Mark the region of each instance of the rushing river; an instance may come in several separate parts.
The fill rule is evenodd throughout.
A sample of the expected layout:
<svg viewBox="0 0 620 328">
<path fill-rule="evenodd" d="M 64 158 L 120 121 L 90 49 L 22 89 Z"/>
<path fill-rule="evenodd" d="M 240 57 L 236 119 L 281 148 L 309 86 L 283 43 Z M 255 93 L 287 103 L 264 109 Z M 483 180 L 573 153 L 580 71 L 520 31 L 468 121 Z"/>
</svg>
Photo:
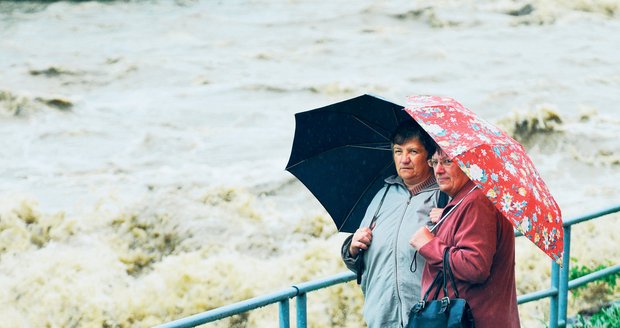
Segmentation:
<svg viewBox="0 0 620 328">
<path fill-rule="evenodd" d="M 435 94 L 453 97 L 489 121 L 494 122 L 523 142 L 567 219 L 620 202 L 620 105 L 620 1 L 552 1 L 275 1 L 160 1 L 52 2 L 0 1 L 0 319 L 0 327 L 147 327 L 346 270 L 339 260 L 339 246 L 343 238 L 319 203 L 285 168 L 294 134 L 294 114 L 370 92 L 403 105 L 408 94 Z M 362 299 L 358 286 L 352 283 L 309 296 L 311 327 L 360 327 Z M 617 215 L 575 231 L 574 255 L 587 261 L 620 263 L 617 239 L 620 227 Z M 530 243 L 518 241 L 517 282 L 520 294 L 548 287 L 549 260 Z M 277 307 L 270 307 L 212 326 L 273 327 L 277 321 Z M 519 307 L 526 327 L 544 326 L 548 311 L 544 301 Z M 574 313 L 590 301 L 574 301 L 568 311 Z"/>
</svg>

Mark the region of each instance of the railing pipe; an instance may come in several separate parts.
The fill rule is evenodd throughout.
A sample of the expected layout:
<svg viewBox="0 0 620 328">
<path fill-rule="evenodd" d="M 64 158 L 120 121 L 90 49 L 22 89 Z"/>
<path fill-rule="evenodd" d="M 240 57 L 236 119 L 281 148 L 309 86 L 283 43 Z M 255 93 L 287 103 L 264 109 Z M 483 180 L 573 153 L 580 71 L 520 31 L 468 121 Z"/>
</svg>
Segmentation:
<svg viewBox="0 0 620 328">
<path fill-rule="evenodd" d="M 566 229 L 566 227 L 603 216 L 617 212 L 620 212 L 620 205 L 616 205 L 607 209 L 595 212 L 575 218 L 573 218 L 563 221 L 563 225 Z"/>
<path fill-rule="evenodd" d="M 281 301 L 286 300 L 297 295 L 297 289 L 292 287 L 281 291 L 266 295 L 256 297 L 236 303 L 227 305 L 208 311 L 183 318 L 157 326 L 157 328 L 187 328 L 214 321 L 234 315 L 242 313 Z"/>
<path fill-rule="evenodd" d="M 517 303 L 520 304 L 526 303 L 549 297 L 558 294 L 558 290 L 555 288 L 548 288 L 548 289 L 532 292 L 527 294 L 521 295 L 517 297 Z"/>
<path fill-rule="evenodd" d="M 550 314 L 549 321 L 550 325 L 549 328 L 557 328 L 558 326 L 559 294 L 558 289 L 559 291 L 559 279 L 560 269 L 559 264 L 552 260 L 551 277 L 551 288 L 557 292 L 550 296 Z"/>
<path fill-rule="evenodd" d="M 620 264 L 614 266 L 599 270 L 575 279 L 569 282 L 568 288 L 571 289 L 578 287 L 597 280 L 608 275 L 615 274 L 620 272 Z"/>
<path fill-rule="evenodd" d="M 569 286 L 570 255 L 571 241 L 571 229 L 573 225 L 610 214 L 620 211 L 620 204 L 606 209 L 563 221 L 564 232 L 564 236 L 563 240 L 564 244 L 563 263 L 562 267 L 560 270 L 559 289 L 558 302 L 558 318 L 557 322 L 559 327 L 565 327 L 567 320 L 568 294 Z"/>
<path fill-rule="evenodd" d="M 350 281 L 356 277 L 355 273 L 350 271 L 346 271 L 329 277 L 308 282 L 300 283 L 293 287 L 298 289 L 299 293 L 306 293 L 327 287 L 341 283 Z"/>
<path fill-rule="evenodd" d="M 559 327 L 564 327 L 566 322 L 567 317 L 568 295 L 569 270 L 570 264 L 570 252 L 571 244 L 570 246 L 571 236 L 571 225 L 569 225 L 564 227 L 564 244 L 563 263 L 562 267 L 560 271 L 559 288 L 558 307 L 558 315 Z"/>
<path fill-rule="evenodd" d="M 290 328 L 290 311 L 289 300 L 288 298 L 279 302 L 279 327 L 282 328 Z"/>
<path fill-rule="evenodd" d="M 313 291 L 334 285 L 346 282 L 353 280 L 356 276 L 353 272 L 348 271 L 326 278 L 299 284 L 292 287 L 298 289 L 298 295 L 296 298 L 296 302 L 297 328 L 307 328 L 307 293 Z"/>
<path fill-rule="evenodd" d="M 296 297 L 297 321 L 297 328 L 306 328 L 307 326 L 307 302 L 306 293 L 301 293 Z"/>
</svg>

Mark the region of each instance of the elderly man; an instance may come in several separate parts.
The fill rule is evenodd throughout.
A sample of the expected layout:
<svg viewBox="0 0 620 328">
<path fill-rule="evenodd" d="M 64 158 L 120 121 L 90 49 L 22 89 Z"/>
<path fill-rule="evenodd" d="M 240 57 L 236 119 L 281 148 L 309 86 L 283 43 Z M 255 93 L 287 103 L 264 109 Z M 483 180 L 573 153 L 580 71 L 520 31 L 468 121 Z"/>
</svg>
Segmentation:
<svg viewBox="0 0 620 328">
<path fill-rule="evenodd" d="M 446 207 L 434 235 L 425 227 L 419 229 L 412 237 L 410 243 L 426 260 L 422 280 L 422 291 L 426 290 L 442 266 L 442 258 L 445 248 L 449 249 L 451 266 L 461 298 L 466 299 L 472 309 L 476 328 L 493 327 L 520 327 L 515 282 L 515 242 L 513 227 L 467 176 L 440 148 L 429 161 L 440 189 L 453 198 Z M 450 297 L 455 297 L 452 290 Z"/>
<path fill-rule="evenodd" d="M 410 269 L 415 251 L 409 244 L 409 239 L 418 228 L 426 225 L 429 220 L 429 212 L 436 207 L 440 198 L 439 190 L 427 161 L 434 150 L 435 145 L 431 138 L 412 120 L 399 126 L 392 139 L 393 157 L 398 175 L 387 178 L 384 187 L 378 192 L 369 206 L 358 230 L 345 241 L 342 247 L 342 257 L 347 267 L 361 276 L 361 287 L 365 297 L 364 316 L 369 328 L 402 327 L 407 323 L 410 309 L 419 300 L 420 292 L 421 269 L 414 273 Z M 423 258 L 419 257 L 420 265 L 423 265 Z"/>
</svg>

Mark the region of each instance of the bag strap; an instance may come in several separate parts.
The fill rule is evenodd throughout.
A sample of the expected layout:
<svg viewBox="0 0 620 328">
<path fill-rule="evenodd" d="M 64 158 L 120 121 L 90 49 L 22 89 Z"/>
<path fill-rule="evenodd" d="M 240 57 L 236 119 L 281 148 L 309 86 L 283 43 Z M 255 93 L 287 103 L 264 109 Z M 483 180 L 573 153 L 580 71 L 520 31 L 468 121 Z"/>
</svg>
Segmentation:
<svg viewBox="0 0 620 328">
<path fill-rule="evenodd" d="M 441 288 L 441 283 L 443 276 L 443 272 L 439 271 L 435 277 L 431 284 L 426 291 L 423 297 L 422 301 L 425 303 L 429 301 L 429 300 L 433 300 L 437 299 L 439 292 Z M 436 289 L 435 293 L 431 299 L 428 298 L 433 289 Z"/>
<path fill-rule="evenodd" d="M 449 249 L 447 246 L 444 252 L 443 262 L 444 282 L 444 292 L 447 297 L 447 284 L 445 280 L 445 276 L 449 276 L 452 285 L 452 289 L 453 289 L 455 294 L 455 298 L 459 298 L 459 294 L 455 279 L 451 268 L 450 259 L 450 254 Z"/>
<path fill-rule="evenodd" d="M 425 302 L 429 301 L 429 295 L 434 289 L 435 291 L 433 296 L 430 300 L 435 300 L 438 298 L 440 290 L 443 290 L 445 296 L 448 297 L 448 278 L 450 281 L 453 289 L 455 293 L 455 297 L 459 299 L 459 294 L 453 274 L 450 263 L 450 248 L 446 247 L 444 250 L 442 268 L 437 274 L 431 284 L 426 291 L 423 297 L 423 301 Z"/>
<path fill-rule="evenodd" d="M 378 214 L 380 209 L 381 208 L 391 184 L 386 184 L 386 187 L 379 204 L 374 214 L 369 226 L 370 229 L 373 229 L 376 222 L 378 218 Z M 360 286 L 361 282 L 362 275 L 365 269 L 365 264 L 363 258 L 364 249 L 360 249 L 359 253 L 358 254 L 359 260 L 360 262 L 359 267 L 356 273 L 356 279 L 358 286 L 359 284 Z"/>
</svg>

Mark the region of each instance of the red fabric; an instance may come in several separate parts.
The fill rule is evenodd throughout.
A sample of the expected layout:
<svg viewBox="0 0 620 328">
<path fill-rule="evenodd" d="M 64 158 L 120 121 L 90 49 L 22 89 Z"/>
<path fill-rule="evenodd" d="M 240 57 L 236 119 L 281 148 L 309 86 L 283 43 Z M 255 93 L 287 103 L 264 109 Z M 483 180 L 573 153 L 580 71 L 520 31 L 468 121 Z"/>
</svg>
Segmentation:
<svg viewBox="0 0 620 328">
<path fill-rule="evenodd" d="M 422 280 L 422 292 L 426 291 L 442 265 L 443 250 L 449 246 L 451 265 L 461 298 L 465 298 L 471 307 L 477 328 L 494 327 L 520 327 L 518 311 L 515 278 L 515 247 L 514 232 L 512 226 L 477 187 L 470 193 L 475 184 L 469 181 L 446 207 L 444 213 L 448 212 L 457 202 L 462 201 L 436 230 L 436 237 L 418 250 L 426 259 Z M 450 297 L 455 297 L 450 287 Z"/>
</svg>

